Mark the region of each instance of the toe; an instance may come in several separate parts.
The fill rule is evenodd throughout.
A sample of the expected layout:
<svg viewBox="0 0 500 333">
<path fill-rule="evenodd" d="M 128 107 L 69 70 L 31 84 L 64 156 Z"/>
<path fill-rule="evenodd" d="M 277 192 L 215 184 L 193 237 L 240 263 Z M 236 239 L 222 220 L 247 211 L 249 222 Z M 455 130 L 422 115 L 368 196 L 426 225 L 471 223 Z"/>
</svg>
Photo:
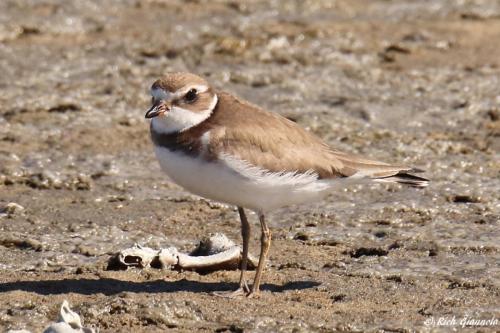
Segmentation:
<svg viewBox="0 0 500 333">
<path fill-rule="evenodd" d="M 240 298 L 245 296 L 249 293 L 241 287 L 233 291 L 228 291 L 212 292 L 211 294 L 215 296 L 226 298 Z"/>
</svg>

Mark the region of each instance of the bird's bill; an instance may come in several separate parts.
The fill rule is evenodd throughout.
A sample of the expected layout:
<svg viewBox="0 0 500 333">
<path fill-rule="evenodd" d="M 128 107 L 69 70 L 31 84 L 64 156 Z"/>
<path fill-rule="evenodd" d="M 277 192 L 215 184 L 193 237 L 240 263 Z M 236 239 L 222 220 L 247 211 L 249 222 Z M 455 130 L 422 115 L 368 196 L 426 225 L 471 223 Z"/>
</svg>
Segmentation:
<svg viewBox="0 0 500 333">
<path fill-rule="evenodd" d="M 145 118 L 153 118 L 160 115 L 164 113 L 168 110 L 161 102 L 155 102 L 147 112 L 146 111 Z"/>
</svg>

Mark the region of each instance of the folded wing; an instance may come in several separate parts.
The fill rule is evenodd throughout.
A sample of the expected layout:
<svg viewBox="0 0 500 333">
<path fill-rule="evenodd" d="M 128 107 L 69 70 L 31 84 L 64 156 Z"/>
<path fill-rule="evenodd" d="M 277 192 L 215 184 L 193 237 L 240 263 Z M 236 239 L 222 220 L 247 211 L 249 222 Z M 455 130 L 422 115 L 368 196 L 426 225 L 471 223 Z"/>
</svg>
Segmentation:
<svg viewBox="0 0 500 333">
<path fill-rule="evenodd" d="M 411 174 L 422 170 L 370 160 L 333 149 L 321 140 L 291 121 L 277 114 L 267 112 L 255 106 L 224 93 L 219 93 L 219 102 L 232 107 L 217 107 L 210 119 L 211 149 L 213 153 L 222 153 L 234 156 L 251 164 L 272 172 L 294 172 L 299 173 L 314 172 L 321 179 L 353 177 L 354 178 L 367 178 L 383 182 L 395 182 L 418 187 L 422 187 L 427 185 L 428 180 Z"/>
</svg>

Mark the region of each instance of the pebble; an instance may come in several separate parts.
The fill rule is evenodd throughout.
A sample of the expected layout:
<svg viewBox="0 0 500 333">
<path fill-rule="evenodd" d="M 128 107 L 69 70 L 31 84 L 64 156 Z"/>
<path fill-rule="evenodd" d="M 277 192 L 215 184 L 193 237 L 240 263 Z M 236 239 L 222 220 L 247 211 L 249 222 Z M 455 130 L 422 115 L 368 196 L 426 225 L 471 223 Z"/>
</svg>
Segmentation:
<svg viewBox="0 0 500 333">
<path fill-rule="evenodd" d="M 24 207 L 16 203 L 12 202 L 9 203 L 4 206 L 5 207 L 0 208 L 0 217 L 5 216 L 11 216 L 22 212 L 26 209 Z"/>
</svg>

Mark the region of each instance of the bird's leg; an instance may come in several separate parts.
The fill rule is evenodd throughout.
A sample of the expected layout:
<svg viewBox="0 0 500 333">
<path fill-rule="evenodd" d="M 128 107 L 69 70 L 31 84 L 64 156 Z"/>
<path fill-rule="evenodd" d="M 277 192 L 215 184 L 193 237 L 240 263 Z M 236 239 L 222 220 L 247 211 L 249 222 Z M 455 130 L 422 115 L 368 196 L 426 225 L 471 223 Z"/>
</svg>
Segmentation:
<svg viewBox="0 0 500 333">
<path fill-rule="evenodd" d="M 252 297 L 258 295 L 259 292 L 260 282 L 264 268 L 267 255 L 268 254 L 271 242 L 271 232 L 266 223 L 264 215 L 261 213 L 259 213 L 259 219 L 261 227 L 261 251 L 258 265 L 254 281 L 251 292 L 248 295 L 248 297 Z"/>
<path fill-rule="evenodd" d="M 238 212 L 240 217 L 241 225 L 241 231 L 243 242 L 243 250 L 241 263 L 240 267 L 241 271 L 239 283 L 239 288 L 233 291 L 229 292 L 218 292 L 214 293 L 215 295 L 225 297 L 231 298 L 239 296 L 243 296 L 250 293 L 250 289 L 245 278 L 245 274 L 247 267 L 249 247 L 250 233 L 251 229 L 249 224 L 245 213 L 243 207 L 238 207 Z"/>
<path fill-rule="evenodd" d="M 243 208 L 238 206 L 238 210 L 242 226 L 241 232 L 243 241 L 243 249 L 241 265 L 241 272 L 239 284 L 239 288 L 246 292 L 244 293 L 249 293 L 250 291 L 245 278 L 245 275 L 247 267 L 249 247 L 250 234 L 251 228 Z"/>
</svg>

